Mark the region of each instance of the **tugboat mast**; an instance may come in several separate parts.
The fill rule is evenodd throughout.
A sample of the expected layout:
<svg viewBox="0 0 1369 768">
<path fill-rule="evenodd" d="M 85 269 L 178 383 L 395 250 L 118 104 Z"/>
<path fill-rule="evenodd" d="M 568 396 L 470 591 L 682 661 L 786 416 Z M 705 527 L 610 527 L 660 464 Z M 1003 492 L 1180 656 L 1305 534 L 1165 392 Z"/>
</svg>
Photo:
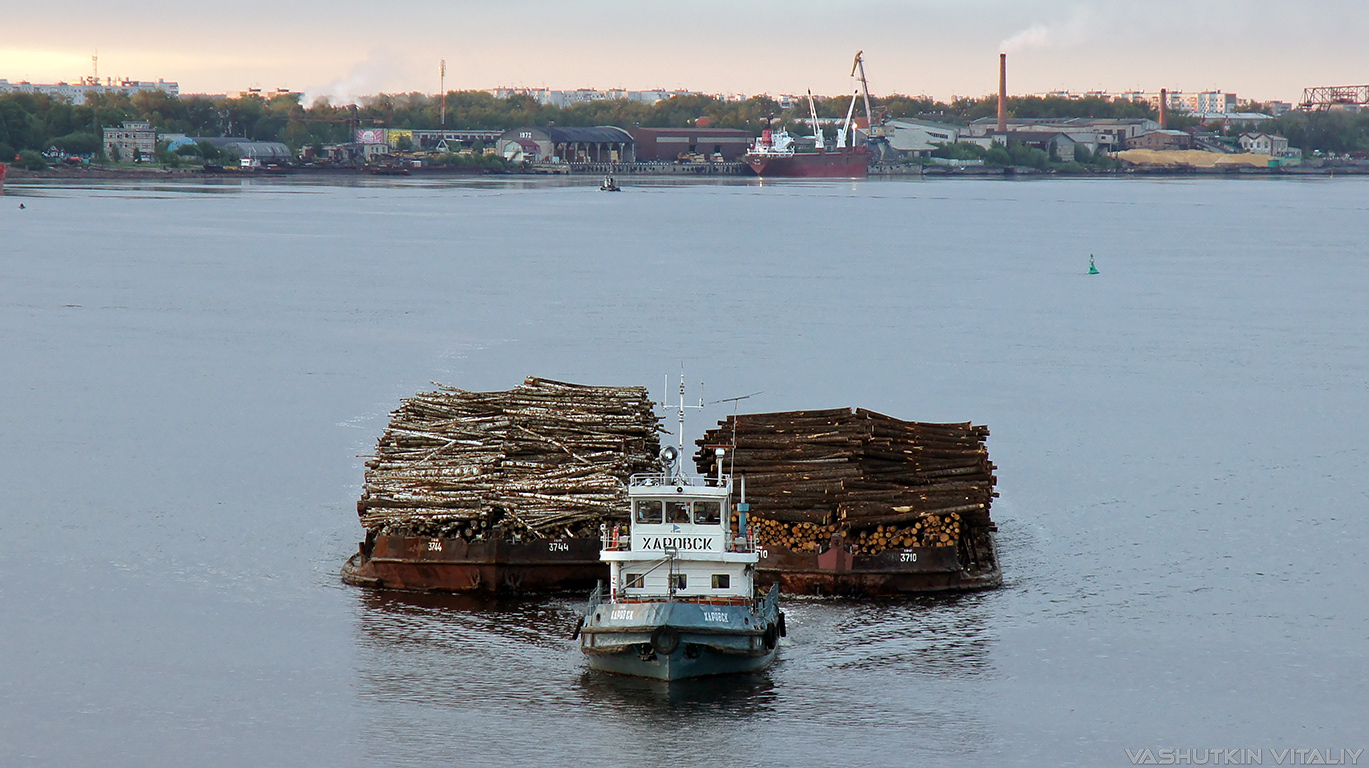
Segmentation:
<svg viewBox="0 0 1369 768">
<path fill-rule="evenodd" d="M 704 405 L 702 395 L 697 405 L 684 403 L 685 389 L 685 375 L 682 368 L 679 385 L 677 405 L 668 404 L 668 376 L 666 380 L 666 395 L 662 403 L 663 410 L 678 410 L 678 418 L 677 436 L 678 440 L 678 453 L 675 459 L 677 469 L 683 465 L 684 449 L 684 436 L 685 408 L 702 409 Z"/>
</svg>

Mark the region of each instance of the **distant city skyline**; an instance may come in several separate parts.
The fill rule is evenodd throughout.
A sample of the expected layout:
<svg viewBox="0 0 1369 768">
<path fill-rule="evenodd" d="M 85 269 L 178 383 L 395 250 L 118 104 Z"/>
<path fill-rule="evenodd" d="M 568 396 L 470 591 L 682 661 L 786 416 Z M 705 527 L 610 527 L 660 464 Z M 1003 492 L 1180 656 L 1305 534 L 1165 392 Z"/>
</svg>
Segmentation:
<svg viewBox="0 0 1369 768">
<path fill-rule="evenodd" d="M 439 92 L 438 61 L 447 59 L 447 90 L 481 90 L 499 87 L 678 89 L 727 94 L 845 93 L 854 51 L 864 49 L 873 92 L 950 97 L 988 95 L 997 89 L 997 52 L 1009 52 L 1009 92 L 1019 94 L 1055 91 L 1215 90 L 1237 93 L 1242 99 L 1298 101 L 1304 87 L 1369 82 L 1356 38 L 1369 20 L 1369 5 L 1343 0 L 1311 0 L 1294 8 L 1273 0 L 1212 0 L 1208 2 L 1091 0 L 968 0 L 952 5 L 924 0 L 854 0 L 842 5 L 795 0 L 778 15 L 715 0 L 642 6 L 615 0 L 585 0 L 571 7 L 540 0 L 487 4 L 415 0 L 377 19 L 374 5 L 305 0 L 282 6 L 247 0 L 228 13 L 156 0 L 120 6 L 69 0 L 54 5 L 20 7 L 7 12 L 6 31 L 0 38 L 0 78 L 38 82 L 74 81 L 92 74 L 91 54 L 99 54 L 100 76 L 177 80 L 183 93 L 227 93 L 254 87 L 305 92 L 306 103 L 322 95 L 341 103 L 378 92 Z"/>
</svg>

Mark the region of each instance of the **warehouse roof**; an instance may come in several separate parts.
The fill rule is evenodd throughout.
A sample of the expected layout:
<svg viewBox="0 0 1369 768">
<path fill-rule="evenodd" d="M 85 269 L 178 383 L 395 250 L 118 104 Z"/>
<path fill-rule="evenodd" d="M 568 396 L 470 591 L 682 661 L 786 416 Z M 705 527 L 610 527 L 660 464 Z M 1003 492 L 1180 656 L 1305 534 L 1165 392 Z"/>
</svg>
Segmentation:
<svg viewBox="0 0 1369 768">
<path fill-rule="evenodd" d="M 551 141 L 556 142 L 603 143 L 634 143 L 631 135 L 621 128 L 609 126 L 585 127 L 571 127 L 551 126 L 545 129 Z"/>
</svg>

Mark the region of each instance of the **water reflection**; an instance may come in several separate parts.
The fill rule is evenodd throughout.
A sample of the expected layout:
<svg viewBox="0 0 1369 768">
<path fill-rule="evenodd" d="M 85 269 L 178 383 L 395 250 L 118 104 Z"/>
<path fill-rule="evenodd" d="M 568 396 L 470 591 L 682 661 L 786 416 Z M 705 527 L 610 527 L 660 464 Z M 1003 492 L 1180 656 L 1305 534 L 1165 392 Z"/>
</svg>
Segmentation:
<svg viewBox="0 0 1369 768">
<path fill-rule="evenodd" d="M 570 597 L 543 598 L 519 597 L 494 597 L 486 595 L 402 592 L 381 590 L 360 590 L 358 615 L 363 641 L 378 649 L 417 645 L 440 648 L 458 641 L 480 638 L 489 643 L 512 647 L 522 645 L 545 649 L 560 649 L 572 633 L 582 602 Z"/>
<path fill-rule="evenodd" d="M 927 675 L 969 676 L 983 674 L 991 669 L 990 653 L 994 636 L 987 619 L 983 593 L 948 596 L 926 596 L 893 600 L 852 603 L 845 605 L 842 616 L 833 627 L 833 639 L 837 641 L 828 657 L 833 665 L 843 669 L 893 669 Z"/>
<path fill-rule="evenodd" d="M 577 596 L 499 598 L 357 590 L 357 696 L 369 714 L 364 739 L 373 749 L 433 756 L 458 747 L 487 761 L 532 754 L 554 760 L 562 743 L 598 760 L 627 753 L 670 763 L 675 745 L 705 739 L 713 756 L 729 754 L 743 760 L 779 757 L 800 762 L 817 743 L 858 731 L 869 745 L 846 754 L 871 760 L 916 736 L 957 752 L 972 752 L 995 737 L 973 700 L 964 700 L 965 684 L 991 671 L 995 637 L 987 620 L 987 596 L 862 601 L 790 598 L 785 604 L 789 636 L 781 641 L 779 660 L 763 673 L 672 682 L 628 678 L 590 670 L 570 633 L 585 602 Z M 756 728 L 775 730 L 775 739 L 755 740 Z M 458 737 L 477 733 L 484 737 L 477 746 Z M 910 680 L 919 692 L 909 697 Z"/>
</svg>

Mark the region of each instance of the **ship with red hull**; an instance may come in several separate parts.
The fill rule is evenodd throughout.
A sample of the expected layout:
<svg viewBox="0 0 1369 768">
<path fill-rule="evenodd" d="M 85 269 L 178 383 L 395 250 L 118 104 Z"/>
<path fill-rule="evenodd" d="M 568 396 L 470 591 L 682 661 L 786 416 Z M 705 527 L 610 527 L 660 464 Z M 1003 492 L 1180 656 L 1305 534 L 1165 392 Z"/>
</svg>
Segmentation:
<svg viewBox="0 0 1369 768">
<path fill-rule="evenodd" d="M 788 155 L 769 156 L 762 154 L 749 154 L 746 158 L 747 163 L 758 176 L 777 178 L 866 178 L 868 171 L 869 155 L 867 147 L 848 147 L 829 151 L 811 152 L 798 152 Z"/>
<path fill-rule="evenodd" d="M 853 121 L 855 106 L 863 90 L 857 89 L 853 94 L 844 120 L 838 127 L 834 143 L 829 146 L 810 90 L 807 98 L 810 111 L 810 123 L 813 131 L 812 148 L 800 148 L 797 140 L 784 129 L 766 128 L 743 158 L 758 176 L 774 178 L 851 178 L 862 179 L 867 177 L 870 155 L 868 140 L 860 137 Z M 863 89 L 866 114 L 864 128 L 867 136 L 874 135 L 868 88 L 864 74 L 862 54 L 858 52 L 852 71 L 853 78 L 859 68 L 859 81 Z"/>
</svg>

